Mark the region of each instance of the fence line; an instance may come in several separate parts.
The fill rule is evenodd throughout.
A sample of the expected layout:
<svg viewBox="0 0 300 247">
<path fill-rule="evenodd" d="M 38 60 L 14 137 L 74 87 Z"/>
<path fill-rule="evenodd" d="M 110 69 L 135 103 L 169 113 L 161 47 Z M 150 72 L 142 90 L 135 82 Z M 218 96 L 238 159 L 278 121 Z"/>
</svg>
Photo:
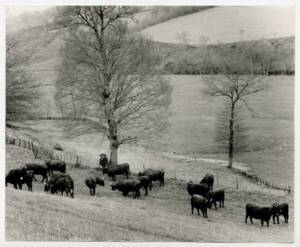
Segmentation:
<svg viewBox="0 0 300 247">
<path fill-rule="evenodd" d="M 74 152 L 66 151 L 59 153 L 54 152 L 54 150 L 48 149 L 44 147 L 38 143 L 33 141 L 24 139 L 20 137 L 10 136 L 6 134 L 6 144 L 9 144 L 18 146 L 32 151 L 35 158 L 36 159 L 40 159 L 44 160 L 51 159 L 57 159 L 65 161 L 69 165 L 79 168 L 80 167 L 93 167 L 95 163 L 91 161 L 83 158 Z"/>
</svg>

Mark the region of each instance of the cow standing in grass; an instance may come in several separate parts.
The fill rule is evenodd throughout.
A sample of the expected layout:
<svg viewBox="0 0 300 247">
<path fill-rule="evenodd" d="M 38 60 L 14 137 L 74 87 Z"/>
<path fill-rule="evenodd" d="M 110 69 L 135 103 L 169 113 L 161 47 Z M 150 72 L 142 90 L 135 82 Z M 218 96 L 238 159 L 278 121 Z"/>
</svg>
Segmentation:
<svg viewBox="0 0 300 247">
<path fill-rule="evenodd" d="M 203 184 L 204 183 L 209 185 L 209 189 L 212 190 L 213 190 L 214 178 L 215 177 L 211 174 L 207 173 L 200 182 L 200 184 Z"/>
<path fill-rule="evenodd" d="M 65 173 L 66 171 L 66 164 L 65 162 L 60 160 L 51 159 L 46 161 L 46 164 L 48 171 L 49 176 L 53 174 L 53 171 L 58 171 L 62 173 Z"/>
<path fill-rule="evenodd" d="M 6 176 L 5 181 L 5 185 L 8 186 L 8 183 L 13 184 L 14 188 L 17 189 L 18 189 L 19 184 L 21 184 L 22 183 L 24 178 L 26 174 L 26 170 L 23 168 L 14 168 L 16 169 L 11 169 Z"/>
<path fill-rule="evenodd" d="M 54 173 L 50 178 L 48 182 L 45 182 L 44 187 L 44 191 L 50 191 L 52 194 L 55 193 L 61 192 L 62 196 L 65 191 L 68 197 L 69 193 L 73 199 L 74 195 L 74 182 L 70 175 L 66 173 Z"/>
<path fill-rule="evenodd" d="M 111 185 L 112 190 L 117 190 L 121 191 L 123 196 L 126 196 L 130 193 L 128 192 L 133 192 L 134 198 L 139 197 L 140 197 L 140 193 L 141 183 L 138 179 L 123 179 L 125 180 L 120 180 L 115 182 L 112 184 Z"/>
<path fill-rule="evenodd" d="M 97 185 L 102 186 L 104 186 L 105 185 L 104 180 L 105 179 L 97 175 L 91 174 L 86 177 L 85 182 L 86 186 L 89 188 L 91 196 L 94 196 L 95 194 L 96 187 Z"/>
<path fill-rule="evenodd" d="M 206 195 L 209 191 L 210 190 L 210 186 L 209 185 L 205 183 L 199 184 L 194 183 L 191 181 L 190 180 L 187 184 L 187 189 L 188 193 L 192 196 L 195 194 L 203 196 L 207 196 Z"/>
<path fill-rule="evenodd" d="M 200 215 L 199 212 L 200 209 L 204 218 L 207 218 L 207 208 L 211 208 L 211 202 L 203 197 L 198 195 L 195 195 L 191 197 L 191 209 L 192 215 L 195 207 L 197 209 L 198 215 Z"/>
<path fill-rule="evenodd" d="M 252 218 L 257 219 L 261 221 L 261 226 L 263 227 L 265 221 L 267 223 L 267 227 L 269 227 L 269 221 L 271 217 L 272 213 L 272 208 L 270 207 L 260 207 L 253 204 L 247 204 L 245 208 L 246 210 L 245 224 L 247 221 L 248 217 L 250 217 L 251 224 L 253 224 Z"/>
<path fill-rule="evenodd" d="M 273 224 L 275 224 L 275 218 L 277 218 L 277 224 L 279 224 L 279 217 L 281 214 L 284 218 L 284 222 L 287 223 L 288 223 L 289 213 L 289 205 L 287 203 L 283 203 L 279 204 L 280 203 L 274 203 L 273 205 L 272 203 L 273 219 Z"/>
<path fill-rule="evenodd" d="M 206 198 L 212 202 L 214 204 L 215 208 L 216 209 L 217 209 L 216 202 L 220 201 L 219 202 L 219 208 L 224 207 L 225 195 L 225 191 L 224 189 L 220 189 L 215 191 L 210 191 L 205 195 L 205 199 Z"/>
<path fill-rule="evenodd" d="M 148 176 L 149 178 L 151 189 L 152 187 L 152 182 L 155 181 L 159 181 L 161 186 L 165 184 L 164 177 L 165 174 L 163 169 L 159 170 L 149 169 L 147 169 L 142 172 L 139 172 L 138 174 L 139 178 L 141 176 Z"/>
<path fill-rule="evenodd" d="M 47 171 L 47 166 L 45 164 L 37 163 L 28 163 L 24 165 L 24 168 L 25 170 L 29 170 L 33 171 L 33 179 L 36 181 L 38 180 L 34 177 L 34 175 L 41 175 L 42 177 L 42 183 L 45 179 L 46 181 L 48 180 Z"/>
<path fill-rule="evenodd" d="M 127 177 L 127 179 L 128 179 L 130 171 L 129 164 L 127 163 L 123 163 L 125 164 L 117 164 L 119 165 L 112 164 L 105 168 L 103 168 L 103 174 L 107 174 L 108 176 L 112 178 L 112 181 L 116 181 L 116 175 L 123 175 Z"/>
</svg>

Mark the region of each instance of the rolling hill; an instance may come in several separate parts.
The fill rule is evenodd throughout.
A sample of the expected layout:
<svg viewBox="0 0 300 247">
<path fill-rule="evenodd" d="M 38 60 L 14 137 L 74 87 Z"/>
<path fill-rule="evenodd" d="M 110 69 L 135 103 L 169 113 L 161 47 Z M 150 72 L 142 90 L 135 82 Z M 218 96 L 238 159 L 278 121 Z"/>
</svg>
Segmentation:
<svg viewBox="0 0 300 247">
<path fill-rule="evenodd" d="M 147 28 L 143 30 L 143 34 L 150 36 L 154 41 L 168 43 L 181 43 L 186 42 L 190 44 L 213 44 L 230 43 L 239 41 L 267 39 L 291 36 L 295 36 L 295 10 L 291 7 L 272 7 L 268 6 L 264 7 L 249 7 L 241 6 L 239 7 L 225 6 L 207 9 L 200 12 L 176 18 L 170 20 Z"/>
</svg>

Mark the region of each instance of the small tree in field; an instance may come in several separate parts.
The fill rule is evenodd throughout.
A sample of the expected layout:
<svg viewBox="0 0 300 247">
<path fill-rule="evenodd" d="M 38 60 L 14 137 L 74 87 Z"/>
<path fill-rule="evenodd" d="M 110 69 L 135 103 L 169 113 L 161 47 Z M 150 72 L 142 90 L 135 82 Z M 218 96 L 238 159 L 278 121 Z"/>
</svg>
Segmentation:
<svg viewBox="0 0 300 247">
<path fill-rule="evenodd" d="M 85 133 L 100 133 L 107 137 L 110 143 L 110 158 L 113 164 L 118 162 L 118 148 L 124 144 L 135 143 L 142 139 L 148 138 L 154 134 L 162 130 L 167 126 L 169 113 L 168 107 L 170 103 L 171 87 L 168 81 L 163 78 L 162 73 L 161 58 L 149 40 L 137 34 L 129 33 L 122 19 L 129 16 L 130 9 L 116 6 L 96 6 L 92 7 L 65 7 L 61 12 L 61 24 L 66 28 L 64 54 L 57 82 L 57 98 L 60 103 L 60 108 L 64 116 L 85 120 L 82 128 Z"/>
<path fill-rule="evenodd" d="M 247 108 L 250 108 L 245 99 L 250 96 L 264 90 L 264 86 L 261 80 L 261 75 L 260 66 L 255 66 L 260 64 L 256 53 L 252 52 L 254 48 L 248 49 L 246 45 L 241 50 L 234 47 L 228 51 L 227 49 L 226 54 L 220 54 L 219 58 L 206 57 L 206 63 L 213 68 L 217 67 L 221 71 L 221 75 L 211 75 L 202 77 L 206 81 L 207 88 L 206 93 L 213 97 L 222 97 L 226 99 L 226 104 L 228 108 L 226 112 L 228 121 L 227 133 L 228 149 L 228 167 L 231 168 L 232 166 L 234 154 L 234 149 L 236 122 L 236 114 L 239 104 L 244 103 Z"/>
</svg>

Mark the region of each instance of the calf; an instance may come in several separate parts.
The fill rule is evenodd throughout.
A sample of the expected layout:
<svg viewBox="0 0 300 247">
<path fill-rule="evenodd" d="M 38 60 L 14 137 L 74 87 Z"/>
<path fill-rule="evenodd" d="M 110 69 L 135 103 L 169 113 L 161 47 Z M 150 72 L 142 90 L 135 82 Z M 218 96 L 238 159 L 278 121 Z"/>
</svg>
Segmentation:
<svg viewBox="0 0 300 247">
<path fill-rule="evenodd" d="M 200 196 L 196 195 L 195 195 L 191 197 L 191 209 L 192 215 L 195 207 L 197 210 L 199 216 L 199 210 L 200 209 L 204 218 L 207 218 L 207 208 L 211 208 L 211 202 L 208 200 Z"/>
<path fill-rule="evenodd" d="M 42 177 L 42 183 L 45 179 L 46 181 L 48 180 L 47 171 L 47 166 L 45 164 L 35 163 L 28 163 L 24 165 L 24 169 L 26 170 L 30 170 L 33 171 L 33 179 L 36 181 L 37 181 L 35 177 L 34 176 L 35 175 L 41 175 Z"/>
<path fill-rule="evenodd" d="M 273 220 L 273 224 L 275 224 L 275 218 L 277 218 L 277 224 L 279 224 L 279 216 L 282 215 L 284 216 L 284 222 L 287 223 L 288 223 L 289 213 L 289 205 L 287 203 L 283 203 L 279 204 L 280 203 L 276 203 L 272 204 L 272 210 Z"/>
<path fill-rule="evenodd" d="M 139 197 L 140 195 L 141 182 L 139 180 L 135 179 L 127 179 L 123 180 L 120 180 L 116 182 L 114 182 L 111 186 L 112 190 L 117 190 L 121 191 L 123 196 L 126 196 L 130 193 L 128 192 L 133 192 L 134 196 L 134 198 Z"/>
<path fill-rule="evenodd" d="M 247 204 L 245 208 L 246 210 L 245 224 L 247 221 L 248 217 L 250 217 L 251 224 L 253 224 L 252 218 L 257 219 L 258 219 L 262 222 L 261 223 L 262 228 L 265 220 L 267 224 L 267 227 L 269 227 L 269 221 L 271 217 L 272 212 L 270 207 L 260 207 L 253 204 Z"/>
<path fill-rule="evenodd" d="M 151 189 L 152 187 L 152 181 L 158 181 L 160 182 L 160 186 L 164 185 L 165 184 L 164 180 L 164 176 L 165 174 L 163 170 L 146 169 L 146 170 L 142 171 L 144 172 L 139 172 L 138 175 L 139 177 L 144 176 L 148 176 L 149 178 Z"/>
<path fill-rule="evenodd" d="M 191 181 L 190 180 L 187 184 L 187 189 L 188 193 L 192 196 L 195 194 L 201 195 L 202 196 L 206 196 L 206 195 L 209 191 L 210 188 L 209 185 L 204 183 L 200 184 L 196 184 Z"/>
<path fill-rule="evenodd" d="M 95 194 L 95 192 L 97 184 L 101 186 L 102 186 L 106 185 L 104 183 L 104 179 L 96 175 L 95 175 L 92 174 L 87 177 L 86 176 L 85 183 L 88 188 L 89 188 L 91 196 L 94 196 Z"/>
<path fill-rule="evenodd" d="M 46 165 L 48 170 L 48 174 L 51 175 L 53 174 L 53 171 L 58 171 L 62 173 L 65 173 L 66 171 L 66 164 L 65 162 L 60 160 L 51 159 L 46 161 Z"/>
<path fill-rule="evenodd" d="M 219 201 L 219 208 L 224 207 L 225 194 L 225 190 L 224 189 L 220 189 L 220 190 L 213 191 L 209 191 L 206 195 L 205 197 L 213 203 L 216 209 L 217 209 L 216 202 Z"/>
<path fill-rule="evenodd" d="M 207 173 L 200 182 L 200 184 L 205 183 L 209 185 L 210 186 L 210 190 L 213 190 L 214 178 L 215 177 L 211 174 Z"/>
<path fill-rule="evenodd" d="M 34 174 L 32 170 L 26 170 L 22 180 L 21 179 L 19 183 L 18 186 L 19 184 L 19 189 L 22 189 L 22 185 L 25 184 L 27 185 L 28 191 L 32 191 L 32 183 L 34 176 Z"/>
<path fill-rule="evenodd" d="M 115 164 L 110 165 L 107 167 L 103 168 L 103 174 L 107 174 L 108 176 L 112 178 L 112 181 L 116 181 L 116 175 L 123 175 L 127 177 L 127 180 L 130 172 L 129 168 L 129 164 L 127 163 L 123 163 L 125 164 L 113 165 Z"/>
<path fill-rule="evenodd" d="M 13 184 L 14 188 L 17 189 L 18 189 L 19 184 L 21 184 L 26 174 L 26 170 L 23 168 L 17 168 L 15 169 L 11 169 L 6 176 L 5 181 L 5 183 L 6 187 L 8 183 Z"/>
</svg>

